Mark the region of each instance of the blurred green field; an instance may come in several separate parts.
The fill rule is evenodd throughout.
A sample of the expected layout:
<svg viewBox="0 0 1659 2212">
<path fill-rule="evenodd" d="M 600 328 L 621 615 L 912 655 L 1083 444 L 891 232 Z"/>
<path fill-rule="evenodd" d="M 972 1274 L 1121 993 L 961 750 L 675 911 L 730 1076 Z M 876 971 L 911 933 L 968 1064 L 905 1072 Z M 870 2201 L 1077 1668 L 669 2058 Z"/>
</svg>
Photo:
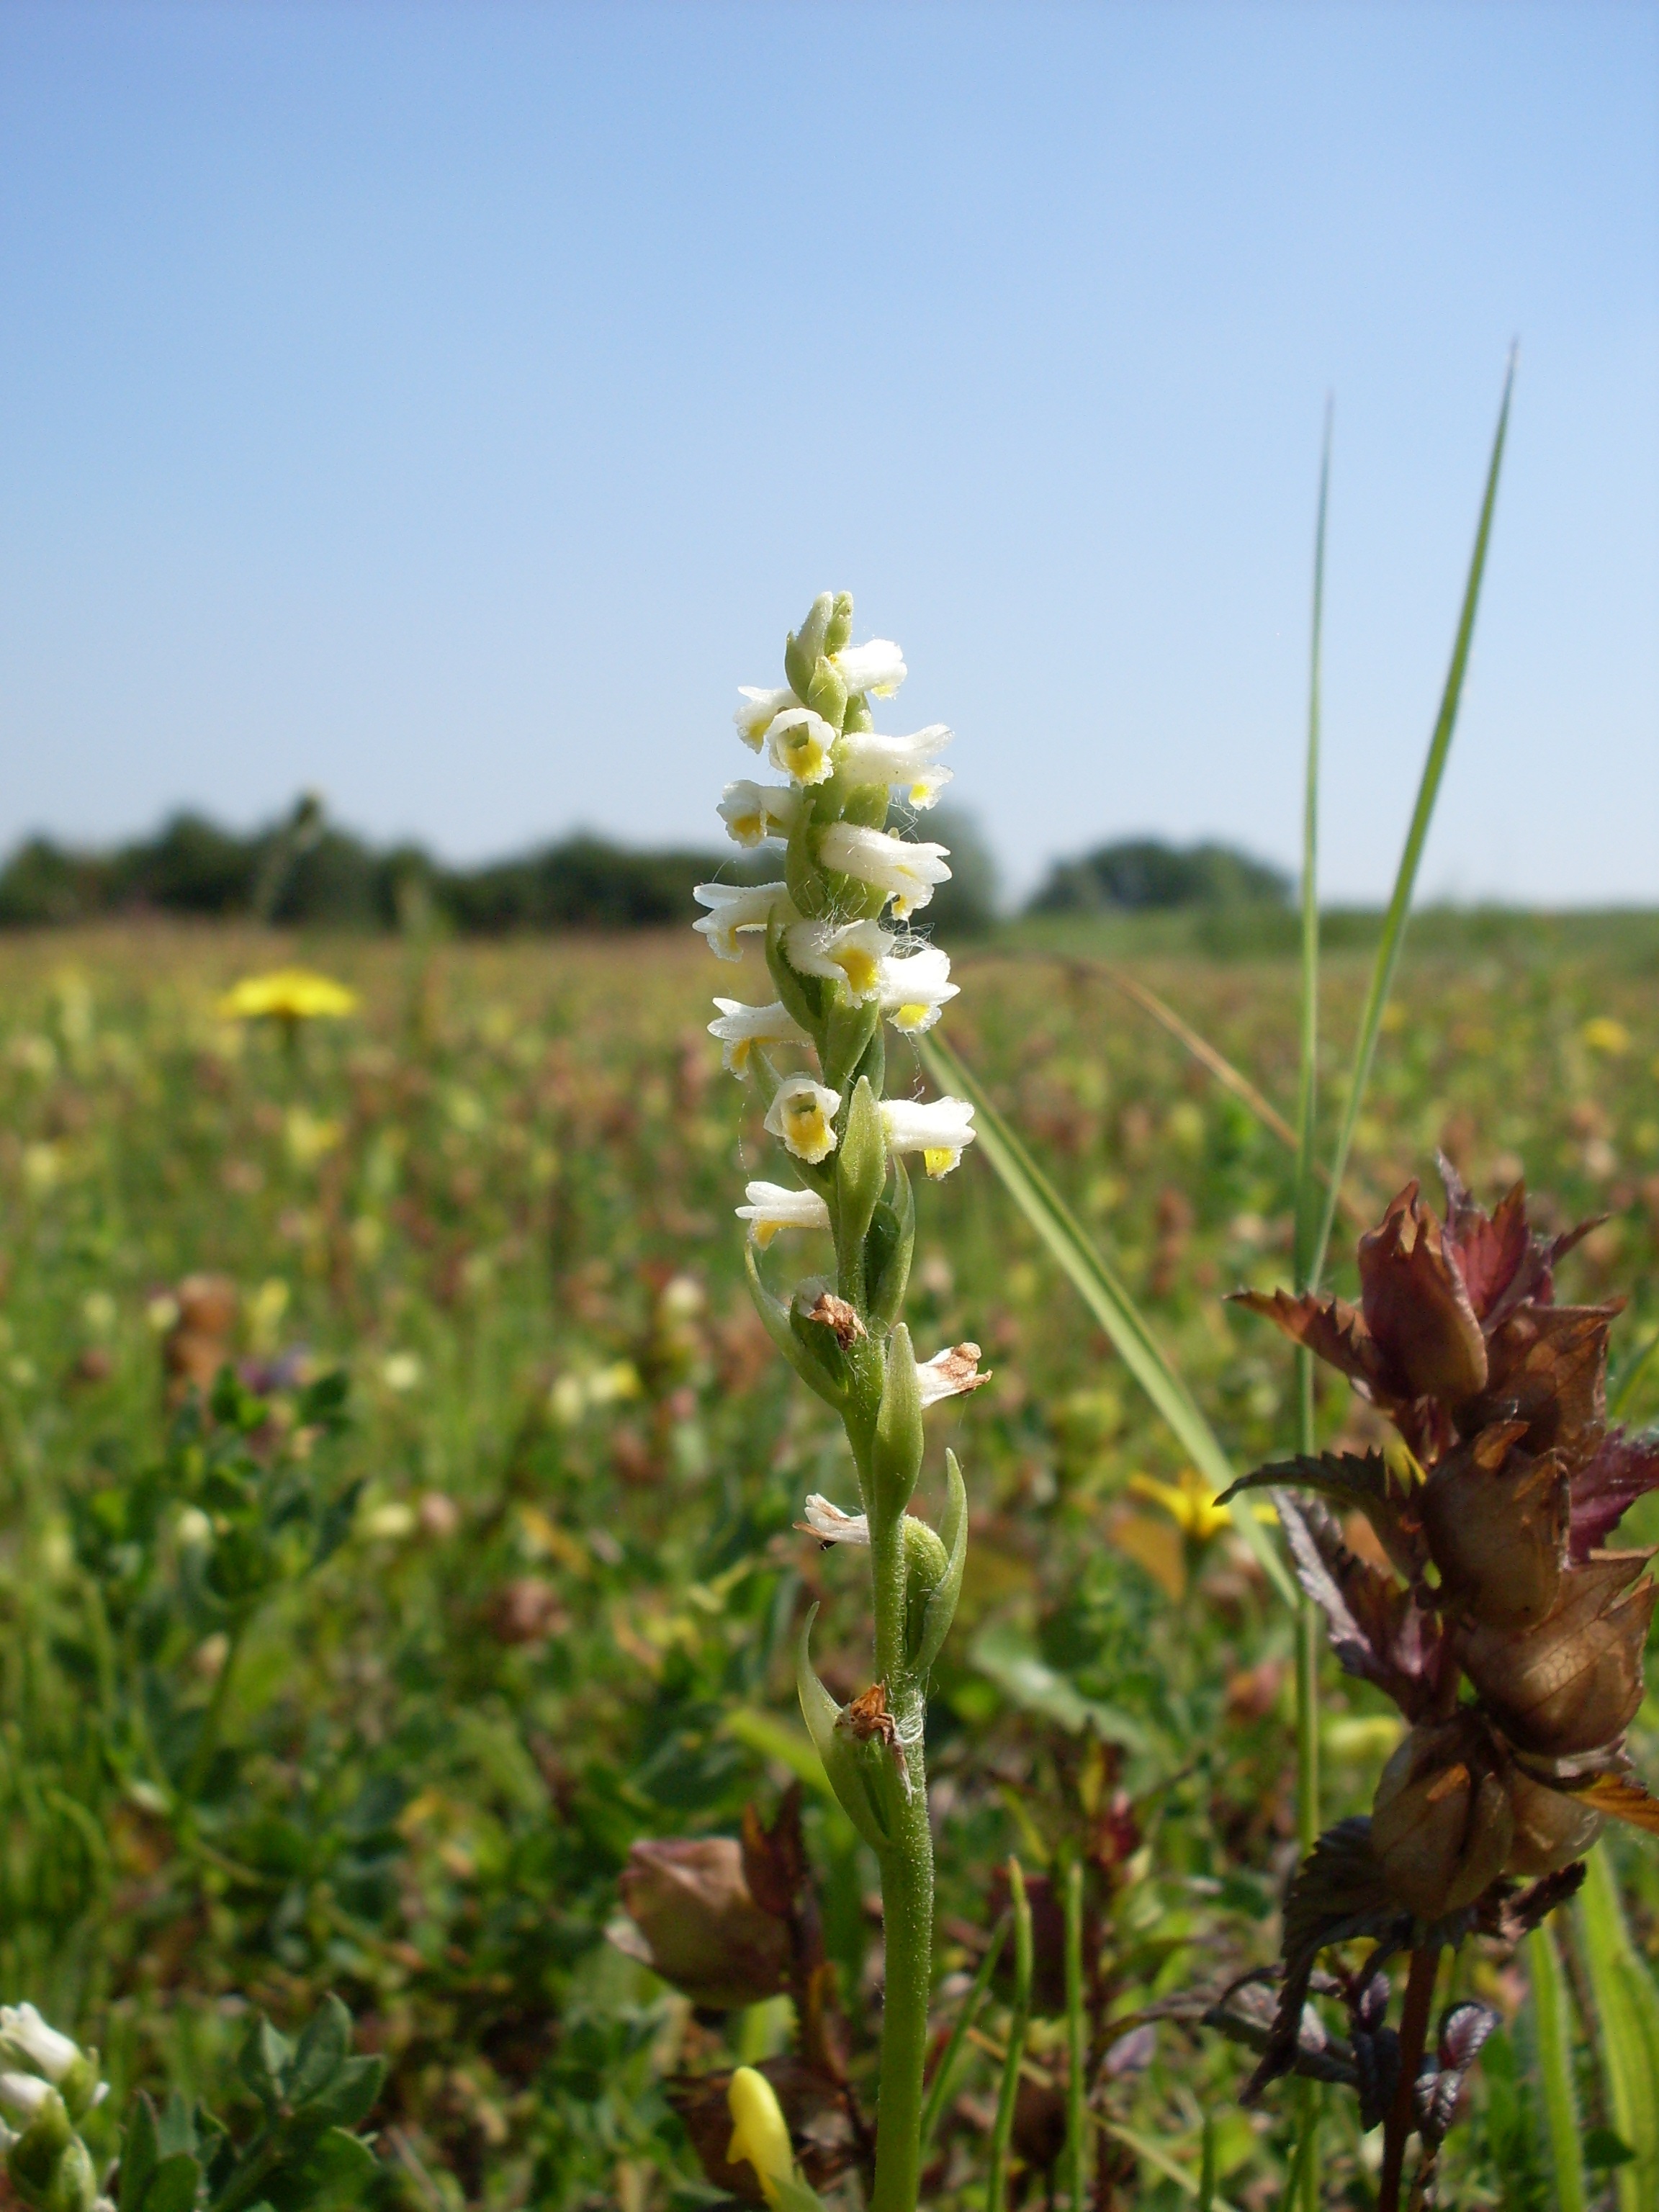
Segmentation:
<svg viewBox="0 0 1659 2212">
<path fill-rule="evenodd" d="M 703 1032 L 714 990 L 746 992 L 688 933 L 451 945 L 134 927 L 0 938 L 0 1998 L 29 1998 L 103 2045 L 117 2094 L 169 2074 L 222 2100 L 245 2000 L 289 2021 L 335 1988 L 392 2068 L 380 2115 L 386 2205 L 668 2207 L 711 2202 L 660 2081 L 781 2044 L 779 2006 L 704 2018 L 603 1940 L 629 1844 L 640 1836 L 726 1832 L 802 1771 L 830 1952 L 854 2016 L 878 1964 L 871 1869 L 817 1790 L 793 1705 L 791 1644 L 805 1606 L 820 1598 L 819 1669 L 839 1697 L 860 1689 L 858 1578 L 793 1528 L 808 1490 L 852 1501 L 841 1429 L 775 1358 L 742 1285 L 741 1182 L 770 1171 L 756 1110 Z M 934 1510 L 945 1442 L 962 1457 L 973 1508 L 967 1584 L 930 1717 L 946 1995 L 989 1924 L 993 1862 L 1084 1835 L 1095 1860 L 1109 2016 L 1273 1955 L 1278 1889 L 1293 1858 L 1291 1623 L 1231 1534 L 1182 1531 L 1154 1486 L 1181 1486 L 1180 1453 L 973 1152 L 955 1177 L 922 1189 L 910 1319 L 921 1351 L 972 1338 L 996 1380 L 939 1413 L 923 1486 Z M 1092 963 L 1115 962 L 1175 1007 L 1288 1115 L 1295 1106 L 1297 969 L 1277 918 L 1022 925 L 959 956 L 949 1032 L 1119 1266 L 1242 1467 L 1291 1449 L 1289 1353 L 1222 1295 L 1289 1279 L 1291 1154 Z M 1632 1423 L 1659 1419 L 1659 916 L 1426 915 L 1413 936 L 1357 1137 L 1349 1190 L 1369 1213 L 1443 1149 L 1483 1198 L 1525 1175 L 1542 1227 L 1606 1216 L 1563 1269 L 1565 1297 L 1625 1296 L 1610 1388 Z M 191 1583 L 185 1503 L 203 1480 L 203 1436 L 170 1430 L 162 1359 L 181 1279 L 207 1271 L 233 1279 L 252 1454 L 349 1511 L 349 1534 L 312 1572 L 289 1544 L 234 1659 Z M 1235 2107 L 1244 2056 L 1170 2022 L 1115 2084 L 1115 2121 L 1181 2170 L 1179 2181 L 1122 2142 L 1124 2204 L 1188 2203 L 1202 2111 L 1212 2109 L 1226 2201 L 1265 2209 L 1283 2194 L 1285 2125 Z M 1475 2121 L 1449 2143 L 1447 2203 L 1544 2212 L 1526 1980 L 1464 1958 L 1510 2024 L 1484 2059 Z M 360 1013 L 284 1040 L 218 1018 L 228 984 L 299 955 L 357 990 Z M 1330 1668 L 1325 1705 L 1328 1816 L 1360 1808 L 1395 1723 L 1382 1701 Z M 1371 924 L 1336 919 L 1326 977 L 1328 1115 L 1337 1112 Z M 954 2205 L 987 2119 L 990 2060 L 967 2070 L 929 2202 Z M 1641 1943 L 1659 1955 L 1659 1861 L 1642 1840 L 1608 1838 Z M 341 1369 L 349 1425 L 331 1437 L 302 1385 Z M 1333 2121 L 1333 2201 L 1364 2155 L 1346 2118 Z M 1334 1388 L 1320 1402 L 1328 1433 L 1359 1433 L 1353 1403 Z M 1659 1711 L 1649 1699 L 1632 1748 L 1659 1775 Z"/>
</svg>

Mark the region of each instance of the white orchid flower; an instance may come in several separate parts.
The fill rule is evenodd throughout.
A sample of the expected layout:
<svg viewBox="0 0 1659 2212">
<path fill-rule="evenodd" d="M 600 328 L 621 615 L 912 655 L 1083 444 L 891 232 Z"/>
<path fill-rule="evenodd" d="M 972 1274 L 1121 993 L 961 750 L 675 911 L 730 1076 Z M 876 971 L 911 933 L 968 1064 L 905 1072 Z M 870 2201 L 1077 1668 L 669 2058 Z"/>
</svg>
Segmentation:
<svg viewBox="0 0 1659 2212">
<path fill-rule="evenodd" d="M 708 882 L 694 887 L 693 898 L 711 910 L 692 926 L 703 935 L 718 957 L 734 962 L 742 955 L 736 939 L 739 933 L 766 930 L 778 905 L 788 906 L 787 888 L 782 881 L 744 887 Z"/>
<path fill-rule="evenodd" d="M 874 639 L 856 646 L 848 646 L 830 658 L 850 695 L 869 694 L 884 698 L 893 696 L 908 672 L 899 647 L 890 640 Z"/>
<path fill-rule="evenodd" d="M 872 920 L 839 926 L 822 920 L 805 920 L 791 924 L 785 939 L 788 962 L 798 972 L 844 981 L 854 1000 L 861 1001 L 874 998 L 879 991 L 883 969 L 894 941 L 890 934 Z"/>
<path fill-rule="evenodd" d="M 825 1546 L 838 1544 L 868 1547 L 870 1543 L 869 1522 L 866 1514 L 848 1515 L 819 1493 L 811 1493 L 805 1501 L 805 1521 L 794 1525 L 803 1532 L 811 1534 Z"/>
<path fill-rule="evenodd" d="M 15 2007 L 0 2007 L 0 2039 L 9 2055 L 22 2059 L 53 2084 L 61 2081 L 82 2055 L 77 2044 L 50 2026 L 31 2002 Z"/>
<path fill-rule="evenodd" d="M 740 845 L 750 848 L 769 837 L 787 837 L 799 811 L 800 792 L 793 787 L 763 786 L 746 779 L 726 784 L 718 809 L 731 836 Z"/>
<path fill-rule="evenodd" d="M 740 1079 L 745 1074 L 750 1049 L 757 1044 L 811 1044 L 811 1037 L 779 1000 L 759 1007 L 717 996 L 714 1000 L 721 1018 L 708 1025 L 708 1032 L 722 1044 L 722 1066 Z"/>
<path fill-rule="evenodd" d="M 954 1395 L 969 1394 L 991 1379 L 989 1373 L 979 1373 L 980 1346 L 971 1342 L 965 1342 L 941 1351 L 925 1362 L 918 1362 L 916 1370 L 921 1404 L 924 1409 Z"/>
<path fill-rule="evenodd" d="M 942 845 L 909 841 L 880 830 L 836 821 L 825 830 L 819 842 L 818 856 L 823 866 L 887 892 L 892 897 L 894 915 L 901 919 L 930 902 L 934 886 L 950 878 L 951 872 L 946 863 L 948 849 Z"/>
<path fill-rule="evenodd" d="M 950 959 L 941 948 L 927 945 L 902 956 L 890 957 L 883 964 L 879 984 L 881 1012 L 903 1034 L 923 1034 L 939 1020 L 945 1003 L 959 994 L 959 987 L 950 981 Z"/>
<path fill-rule="evenodd" d="M 971 1125 L 975 1109 L 970 1103 L 949 1096 L 933 1101 L 889 1100 L 881 1108 L 889 1146 L 895 1153 L 921 1152 L 927 1176 L 935 1180 L 956 1168 L 965 1146 L 975 1140 L 976 1133 Z"/>
<path fill-rule="evenodd" d="M 0 2101 L 6 2108 L 27 2120 L 35 2118 L 49 2098 L 55 2094 L 54 2084 L 36 2075 L 8 2070 L 0 2072 Z"/>
<path fill-rule="evenodd" d="M 736 710 L 733 718 L 739 734 L 751 750 L 758 750 L 775 717 L 783 710 L 800 703 L 791 688 L 774 690 L 739 687 L 740 697 L 744 703 Z"/>
<path fill-rule="evenodd" d="M 952 739 L 952 732 L 947 725 L 935 724 L 907 737 L 887 736 L 857 731 L 844 737 L 836 752 L 836 767 L 855 782 L 885 785 L 900 794 L 912 808 L 921 811 L 934 805 L 941 790 L 952 778 L 952 770 L 936 765 L 939 756 Z"/>
<path fill-rule="evenodd" d="M 830 1224 L 828 1206 L 823 1198 L 812 1191 L 780 1186 L 761 1179 L 748 1182 L 745 1194 L 748 1203 L 735 1209 L 738 1217 L 749 1222 L 750 1240 L 763 1249 L 778 1232 L 786 1229 L 827 1229 Z"/>
<path fill-rule="evenodd" d="M 793 1156 L 817 1165 L 836 1149 L 838 1139 L 832 1122 L 841 1103 L 840 1094 L 806 1076 L 794 1076 L 781 1083 L 763 1124 L 768 1132 L 779 1139 Z"/>
<path fill-rule="evenodd" d="M 777 769 L 792 776 L 798 784 L 807 787 L 826 781 L 834 772 L 833 751 L 839 734 L 831 724 L 811 708 L 797 705 L 778 713 L 770 723 L 767 740 L 768 757 Z"/>
</svg>

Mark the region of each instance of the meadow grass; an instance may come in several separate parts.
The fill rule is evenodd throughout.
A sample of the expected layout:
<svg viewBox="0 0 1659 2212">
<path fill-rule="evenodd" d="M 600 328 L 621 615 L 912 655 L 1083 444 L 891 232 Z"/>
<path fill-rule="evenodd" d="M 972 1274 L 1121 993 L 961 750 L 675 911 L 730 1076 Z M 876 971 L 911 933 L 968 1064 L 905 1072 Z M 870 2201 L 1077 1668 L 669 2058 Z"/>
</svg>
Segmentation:
<svg viewBox="0 0 1659 2212">
<path fill-rule="evenodd" d="M 662 2080 L 777 2047 L 777 2010 L 704 2018 L 602 1940 L 629 1842 L 643 1835 L 724 1832 L 813 1764 L 794 1707 L 791 1651 L 800 1613 L 819 1599 L 818 1669 L 844 1698 L 868 1633 L 855 1578 L 793 1528 L 806 1491 L 851 1488 L 841 1430 L 775 1359 L 744 1291 L 734 1194 L 765 1159 L 757 1111 L 706 1037 L 710 963 L 685 934 L 437 945 L 141 926 L 0 939 L 0 1986 L 103 2045 L 117 2091 L 171 2076 L 234 2103 L 228 2064 L 246 2001 L 292 2021 L 336 1988 L 392 2067 L 380 2113 L 386 2203 L 563 2206 L 708 2202 Z M 1154 1486 L 1181 1486 L 1182 1455 L 980 1159 L 921 1193 L 911 1321 L 921 1344 L 978 1341 L 995 1382 L 940 1411 L 922 1489 L 936 1505 L 946 1441 L 966 1470 L 973 1527 L 961 1615 L 936 1672 L 928 1737 L 940 1856 L 940 2019 L 968 1984 L 1000 1911 L 992 1871 L 1014 1849 L 1036 1875 L 1086 1838 L 1107 1879 L 1094 2021 L 1117 2033 L 1186 1987 L 1273 1957 L 1277 1894 L 1296 1850 L 1293 1622 L 1236 1535 L 1177 1526 Z M 1300 1018 L 1293 915 L 1020 923 L 959 957 L 950 1039 L 1116 1267 L 1240 1468 L 1284 1454 L 1296 1427 L 1291 1354 L 1223 1294 L 1291 1280 L 1295 1154 L 1103 972 L 1117 965 L 1168 1002 L 1293 1120 Z M 1355 1134 L 1347 1187 L 1370 1213 L 1443 1149 L 1485 1198 L 1525 1174 L 1542 1226 L 1606 1215 L 1563 1270 L 1565 1296 L 1626 1294 L 1611 1384 L 1627 1421 L 1659 1418 L 1659 916 L 1428 912 L 1417 919 Z M 274 1585 L 236 1655 L 121 1625 L 111 1555 L 91 1540 L 101 1496 L 130 1492 L 167 1460 L 161 1349 L 179 1279 L 206 1270 L 234 1279 L 240 1305 L 227 1356 L 265 1365 L 280 1431 L 295 1349 L 349 1378 L 349 1430 L 314 1447 L 331 1496 L 362 1485 L 341 1548 Z M 1291 2148 L 1286 2121 L 1237 2110 L 1243 2058 L 1174 2016 L 1113 2075 L 1108 2123 L 1128 2203 L 1190 2203 L 1206 2159 L 1220 2203 L 1277 2204 Z M 1448 2155 L 1449 2202 L 1540 2209 L 1550 2200 L 1526 1979 L 1464 1961 L 1509 2022 Z M 1004 1964 L 937 2124 L 932 2203 L 976 2203 L 1011 1988 Z M 875 1961 L 869 1861 L 823 1792 L 809 1787 L 806 1818 L 832 1956 L 856 2023 Z M 1026 2087 L 1012 2122 L 1015 2192 L 1043 2165 L 1065 2042 L 1056 1899 L 1039 1899 Z M 216 1016 L 229 982 L 299 955 L 360 993 L 358 1017 L 283 1040 Z M 1362 1686 L 1331 1678 L 1321 1709 L 1324 1814 L 1362 1810 L 1395 1717 Z M 1334 1124 L 1369 969 L 1373 917 L 1326 917 L 1320 1095 Z M 224 1680 L 195 1813 L 181 1826 L 130 1721 L 135 1705 L 199 1723 Z M 1654 1953 L 1659 1884 L 1650 1852 L 1608 1840 L 1638 1946 Z M 1324 2165 L 1333 2203 L 1366 2153 L 1334 2118 Z M 1352 1400 L 1320 1381 L 1319 1437 L 1364 1433 Z M 1582 2060 L 1579 2091 L 1593 2123 L 1618 2101 Z M 1339 1219 L 1330 1279 L 1352 1286 L 1352 1234 Z M 1564 1981 L 1576 2004 L 1585 1978 L 1564 1923 Z M 1633 1744 L 1652 1773 L 1651 1700 Z"/>
</svg>

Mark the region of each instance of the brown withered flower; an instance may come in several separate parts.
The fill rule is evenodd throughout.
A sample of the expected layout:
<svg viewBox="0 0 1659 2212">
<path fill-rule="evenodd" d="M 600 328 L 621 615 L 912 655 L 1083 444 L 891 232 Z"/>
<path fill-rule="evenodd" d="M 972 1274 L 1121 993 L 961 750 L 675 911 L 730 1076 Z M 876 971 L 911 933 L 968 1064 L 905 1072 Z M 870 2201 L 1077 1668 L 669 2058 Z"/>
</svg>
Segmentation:
<svg viewBox="0 0 1659 2212">
<path fill-rule="evenodd" d="M 1370 1936 L 1377 1947 L 1343 1994 L 1352 2015 L 1351 2059 L 1368 2125 L 1388 2122 L 1387 2166 L 1397 2181 L 1405 2136 L 1419 2133 L 1429 2161 L 1457 2106 L 1450 2074 L 1437 2105 L 1425 2045 L 1435 1958 L 1473 1932 L 1511 1943 L 1577 1887 L 1583 1858 L 1609 1814 L 1659 1834 L 1659 1802 L 1632 1773 L 1623 1735 L 1642 1700 L 1644 1641 L 1659 1590 L 1644 1575 L 1651 1553 L 1606 1548 L 1629 1504 L 1659 1485 L 1659 1441 L 1608 1427 L 1604 1386 L 1609 1333 L 1620 1305 L 1558 1306 L 1553 1273 L 1590 1224 L 1551 1241 L 1532 1231 L 1519 1185 L 1488 1216 L 1443 1160 L 1448 1205 L 1440 1218 L 1410 1183 L 1358 1245 L 1358 1305 L 1325 1294 L 1241 1294 L 1240 1301 L 1342 1372 L 1399 1430 L 1405 1455 L 1323 1453 L 1263 1468 L 1234 1487 L 1273 1490 L 1299 1582 L 1324 1614 L 1340 1664 L 1384 1690 L 1411 1724 L 1378 1782 L 1370 1819 L 1346 1820 L 1319 1839 L 1286 1897 L 1279 1998 L 1247 2098 L 1283 2072 L 1313 2069 L 1303 2010 L 1322 1948 Z M 1413 1955 L 1400 2038 L 1377 2041 L 1389 1995 L 1380 1962 L 1399 1950 Z M 1388 1567 L 1358 1557 L 1343 1540 L 1341 1517 L 1358 1511 L 1375 1531 Z M 1391 2083 L 1368 2079 L 1366 2050 L 1390 2052 Z M 1466 2025 L 1456 2034 L 1459 2081 L 1480 2039 Z"/>
<path fill-rule="evenodd" d="M 606 1930 L 615 1946 L 648 1966 L 698 2005 L 720 2009 L 745 2006 L 775 1996 L 783 1987 L 790 1944 L 786 1920 L 756 1902 L 746 1878 L 743 1847 L 735 1838 L 645 1839 L 634 1843 L 618 1886 L 626 1917 Z"/>
</svg>

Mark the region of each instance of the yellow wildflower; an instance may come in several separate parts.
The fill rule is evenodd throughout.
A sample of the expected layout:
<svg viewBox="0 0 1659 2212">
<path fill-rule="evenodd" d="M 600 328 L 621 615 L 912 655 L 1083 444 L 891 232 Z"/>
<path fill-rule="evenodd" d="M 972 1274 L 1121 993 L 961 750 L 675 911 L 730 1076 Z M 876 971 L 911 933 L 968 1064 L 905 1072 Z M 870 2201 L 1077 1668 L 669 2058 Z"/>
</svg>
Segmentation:
<svg viewBox="0 0 1659 2212">
<path fill-rule="evenodd" d="M 1188 1539 L 1204 1543 L 1231 1522 L 1229 1510 L 1216 1505 L 1213 1485 L 1191 1468 L 1182 1469 L 1175 1484 L 1168 1484 L 1139 1472 L 1131 1475 L 1127 1486 L 1131 1493 L 1158 1506 L 1170 1516 Z"/>
<path fill-rule="evenodd" d="M 240 980 L 219 1001 L 218 1012 L 224 1019 L 272 1018 L 289 1024 L 319 1018 L 339 1018 L 354 1012 L 359 1002 L 356 994 L 328 977 L 307 969 L 291 967 Z"/>
<path fill-rule="evenodd" d="M 727 2090 L 727 2102 L 733 2124 L 726 2154 L 727 2164 L 749 2163 L 753 2166 L 769 2205 L 779 2203 L 784 2187 L 793 2180 L 794 2163 L 788 2130 L 774 2090 L 763 2074 L 745 2065 L 734 2070 Z"/>
</svg>

